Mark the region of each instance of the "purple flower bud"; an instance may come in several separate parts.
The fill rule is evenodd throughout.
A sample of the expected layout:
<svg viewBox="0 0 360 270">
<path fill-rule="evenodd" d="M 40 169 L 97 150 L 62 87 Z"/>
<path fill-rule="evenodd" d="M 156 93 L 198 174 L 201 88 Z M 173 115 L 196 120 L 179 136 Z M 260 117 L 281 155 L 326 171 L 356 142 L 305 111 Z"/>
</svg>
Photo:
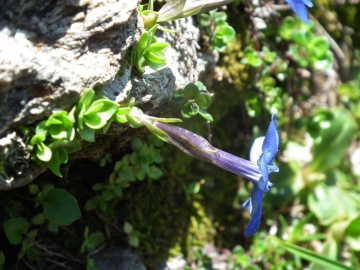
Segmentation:
<svg viewBox="0 0 360 270">
<path fill-rule="evenodd" d="M 268 191 L 272 184 L 268 178 L 269 172 L 277 172 L 278 168 L 271 164 L 278 150 L 279 142 L 279 137 L 276 124 L 276 114 L 272 116 L 270 124 L 265 137 L 257 141 L 252 148 L 251 153 L 252 161 L 243 159 L 214 147 L 204 138 L 190 131 L 180 127 L 166 124 L 155 118 L 140 114 L 136 117 L 156 135 L 163 140 L 174 145 L 187 154 L 193 157 L 213 164 L 238 175 L 245 177 L 253 183 L 254 187 L 249 200 L 244 203 L 242 207 L 245 208 L 249 207 L 251 219 L 245 231 L 245 237 L 253 235 L 258 230 L 260 223 L 262 211 L 262 194 Z"/>
</svg>

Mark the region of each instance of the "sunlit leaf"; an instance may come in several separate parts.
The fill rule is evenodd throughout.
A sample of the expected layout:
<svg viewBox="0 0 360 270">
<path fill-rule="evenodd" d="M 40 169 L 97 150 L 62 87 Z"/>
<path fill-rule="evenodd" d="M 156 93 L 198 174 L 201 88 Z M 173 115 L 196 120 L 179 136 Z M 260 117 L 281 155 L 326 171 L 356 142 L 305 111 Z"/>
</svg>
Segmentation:
<svg viewBox="0 0 360 270">
<path fill-rule="evenodd" d="M 322 255 L 320 255 L 312 251 L 299 246 L 294 245 L 283 241 L 277 238 L 273 237 L 271 237 L 272 240 L 277 243 L 280 247 L 293 254 L 299 256 L 303 259 L 309 262 L 325 267 L 326 269 L 339 270 L 355 270 L 352 268 L 344 265 L 340 262 L 338 261 L 332 260 Z"/>
</svg>

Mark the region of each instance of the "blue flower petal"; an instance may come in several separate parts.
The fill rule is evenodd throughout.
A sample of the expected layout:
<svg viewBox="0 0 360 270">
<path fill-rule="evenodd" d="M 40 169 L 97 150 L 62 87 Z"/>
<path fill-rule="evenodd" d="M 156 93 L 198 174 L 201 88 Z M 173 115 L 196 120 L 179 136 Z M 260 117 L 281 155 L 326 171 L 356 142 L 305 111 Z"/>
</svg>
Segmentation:
<svg viewBox="0 0 360 270">
<path fill-rule="evenodd" d="M 268 185 L 269 179 L 268 177 L 269 171 L 278 171 L 278 168 L 270 164 L 275 156 L 278 150 L 279 142 L 279 137 L 277 128 L 276 123 L 276 114 L 273 115 L 262 146 L 262 153 L 260 157 L 258 162 L 263 178 L 263 179 L 259 181 L 259 188 L 264 192 L 268 191 Z"/>
<path fill-rule="evenodd" d="M 285 0 L 290 6 L 290 7 L 298 16 L 305 24 L 308 24 L 308 17 L 305 5 L 309 7 L 312 7 L 313 5 L 310 0 Z"/>
<path fill-rule="evenodd" d="M 255 183 L 251 195 L 250 200 L 249 200 L 243 204 L 243 207 L 250 206 L 251 206 L 250 213 L 251 217 L 250 221 L 247 226 L 244 233 L 245 237 L 248 237 L 254 234 L 258 231 L 260 223 L 262 212 L 262 196 L 263 192 L 260 189 Z"/>
<path fill-rule="evenodd" d="M 276 122 L 276 114 L 273 114 L 272 117 L 269 127 L 265 136 L 265 138 L 262 147 L 262 152 L 267 164 L 271 164 L 271 163 L 275 156 L 278 150 L 279 142 L 279 137 Z"/>
</svg>

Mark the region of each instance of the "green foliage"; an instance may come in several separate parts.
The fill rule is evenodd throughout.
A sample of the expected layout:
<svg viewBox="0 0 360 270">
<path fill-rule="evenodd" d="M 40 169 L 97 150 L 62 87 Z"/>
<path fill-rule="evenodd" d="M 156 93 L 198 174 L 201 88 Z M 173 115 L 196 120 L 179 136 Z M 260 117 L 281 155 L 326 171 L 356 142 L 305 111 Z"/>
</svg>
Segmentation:
<svg viewBox="0 0 360 270">
<path fill-rule="evenodd" d="M 136 66 L 137 70 L 142 73 L 144 72 L 143 67 L 148 66 L 155 70 L 156 70 L 166 65 L 166 61 L 165 50 L 170 44 L 162 42 L 157 42 L 156 38 L 154 35 L 158 25 L 155 25 L 147 31 L 146 31 L 141 35 L 138 43 L 134 47 L 131 52 L 131 60 L 132 64 Z"/>
<path fill-rule="evenodd" d="M 291 253 L 300 257 L 308 261 L 318 265 L 327 268 L 325 269 L 344 270 L 351 270 L 355 268 L 348 267 L 342 264 L 337 261 L 332 260 L 324 256 L 319 255 L 312 251 L 286 242 L 276 238 L 272 238 L 273 241 L 277 243 L 280 247 Z"/>
<path fill-rule="evenodd" d="M 309 76 L 316 76 L 314 69 L 321 71 L 333 65 L 328 41 L 313 34 L 313 26 L 307 27 L 292 19 L 285 19 L 279 27 L 272 27 L 256 32 L 254 44 L 248 44 L 246 30 L 234 46 L 239 48 L 231 57 L 249 68 L 238 70 L 230 79 L 241 81 L 241 88 L 232 89 L 225 83 L 214 82 L 214 92 L 218 97 L 212 110 L 215 120 L 211 127 L 214 142 L 221 149 L 228 147 L 236 155 L 246 156 L 253 138 L 263 129 L 261 117 L 274 112 L 278 114 L 281 142 L 278 174 L 271 175 L 271 181 L 275 184 L 264 198 L 263 221 L 258 234 L 246 241 L 242 237 L 244 222 L 249 216 L 239 205 L 251 194 L 246 180 L 214 170 L 211 165 L 185 158 L 181 152 L 178 156 L 172 148 L 166 155 L 167 162 L 161 163 L 160 146 L 154 141 L 132 140 L 128 155 L 120 156 L 105 154 L 100 163 L 104 168 L 91 170 L 94 179 L 89 179 L 76 196 L 81 204 L 86 201 L 87 219 L 71 227 L 71 233 L 85 230 L 84 240 L 64 239 L 66 247 L 73 245 L 88 269 L 96 269 L 94 261 L 85 254 L 102 247 L 106 240 L 108 245 L 121 243 L 136 248 L 145 262 L 164 261 L 183 252 L 189 264 L 184 269 L 214 269 L 219 263 L 202 249 L 204 243 L 213 242 L 222 248 L 218 255 L 227 263 L 228 269 L 359 269 L 360 208 L 359 177 L 351 171 L 349 147 L 355 148 L 359 140 L 360 108 L 360 74 L 355 67 L 355 76 L 346 82 L 342 82 L 338 92 L 341 103 L 332 104 L 330 109 L 319 109 L 313 101 L 316 90 L 310 82 Z M 122 105 L 116 105 L 95 94 L 88 93 L 70 112 L 56 112 L 37 126 L 31 140 L 35 156 L 59 176 L 59 165 L 68 161 L 69 148 L 79 149 L 82 140 L 94 141 L 96 132 L 105 133 L 113 121 L 135 128 L 145 125 L 154 133 L 159 132 L 150 125 L 155 119 L 144 115 L 132 102 Z M 29 262 L 39 259 L 37 241 L 59 231 L 61 240 L 65 232 L 59 224 L 68 223 L 80 216 L 75 198 L 68 194 L 58 194 L 53 185 L 30 184 L 26 190 L 34 200 L 36 212 L 23 217 L 30 210 L 14 199 L 2 200 L 7 218 L 2 227 L 9 229 L 5 222 L 20 218 L 25 220 L 10 228 L 9 242 L 16 240 L 19 260 Z M 211 95 L 197 84 L 177 92 L 176 99 L 182 107 L 184 118 L 200 113 L 211 103 Z M 141 14 L 147 31 L 156 25 L 157 13 L 143 10 Z M 63 184 L 79 185 L 78 176 L 83 172 L 76 172 L 64 178 Z M 113 159 L 118 159 L 108 182 L 100 182 Z M 225 28 L 218 36 L 217 50 L 225 45 L 227 32 Z M 4 252 L 0 252 L 0 266 L 5 262 Z M 214 23 L 207 15 L 202 24 Z M 221 12 L 217 12 L 218 20 L 226 20 Z M 243 117 L 245 109 L 253 119 Z M 17 228 L 22 223 L 28 227 Z M 200 125 L 193 128 L 202 131 Z M 231 56 L 227 53 L 222 61 Z M 82 198 L 85 189 L 87 198 Z M 163 181 L 152 181 L 163 177 Z M 112 235 L 108 240 L 105 235 Z M 242 246 L 233 247 L 235 243 Z M 157 133 L 161 139 L 163 134 Z"/>
<path fill-rule="evenodd" d="M 210 106 L 212 99 L 212 95 L 208 92 L 206 88 L 200 81 L 195 84 L 190 82 L 183 88 L 177 89 L 175 95 L 175 100 L 181 107 L 181 111 L 184 118 L 189 118 L 197 114 L 199 114 L 205 119 L 209 121 L 213 121 L 212 116 L 205 110 Z"/>
<path fill-rule="evenodd" d="M 137 248 L 138 246 L 139 248 L 139 232 L 133 229 L 133 227 L 130 223 L 126 222 L 124 224 L 124 229 L 123 227 L 124 232 L 128 235 L 128 242 L 129 246 Z"/>
<path fill-rule="evenodd" d="M 246 102 L 246 106 L 248 113 L 251 117 L 258 117 L 262 112 L 262 107 L 271 114 L 280 112 L 284 110 L 284 101 L 289 96 L 284 90 L 288 91 L 289 86 L 286 82 L 298 80 L 296 88 L 301 88 L 301 84 L 306 84 L 306 80 L 300 80 L 297 73 L 302 69 L 311 69 L 324 70 L 328 69 L 332 66 L 333 56 L 330 50 L 329 42 L 325 39 L 314 34 L 313 28 L 313 24 L 305 25 L 299 20 L 292 17 L 286 17 L 280 26 L 271 31 L 267 29 L 263 31 L 262 36 L 264 40 L 272 38 L 276 41 L 272 42 L 265 41 L 261 49 L 255 49 L 249 46 L 244 49 L 241 63 L 256 69 L 256 77 L 253 83 L 253 89 L 259 90 L 257 94 L 253 92 L 247 93 Z M 284 47 L 282 51 L 278 51 L 280 46 Z M 287 61 L 290 57 L 291 62 Z M 297 103 L 302 100 L 296 100 Z M 305 95 L 303 99 L 307 98 Z"/>
<path fill-rule="evenodd" d="M 159 12 L 153 11 L 153 0 L 150 0 L 147 6 L 147 9 L 145 9 L 145 5 L 139 5 L 138 10 L 141 18 L 142 18 L 144 25 L 144 29 L 148 31 L 149 30 L 156 25 L 158 18 L 159 14 L 157 13 Z"/>
<path fill-rule="evenodd" d="M 347 110 L 338 108 L 333 110 L 319 109 L 309 120 L 308 125 L 308 129 L 315 142 L 313 159 L 310 166 L 310 170 L 318 172 L 324 172 L 339 165 L 346 151 L 350 145 L 353 135 L 357 127 L 353 117 Z"/>
<path fill-rule="evenodd" d="M 90 250 L 90 251 L 94 250 L 100 246 L 105 242 L 105 239 L 102 233 L 101 232 L 97 232 L 93 233 L 90 234 L 90 230 L 88 226 L 85 227 L 84 236 L 84 240 L 80 248 L 80 252 L 81 254 L 85 252 L 86 250 Z"/>
<path fill-rule="evenodd" d="M 302 23 L 298 20 L 291 17 L 286 17 L 279 28 L 278 31 L 279 36 L 285 40 L 293 42 L 294 43 L 290 45 L 289 50 L 290 54 L 293 58 L 299 65 L 301 67 L 305 68 L 309 66 L 319 70 L 325 70 L 331 67 L 333 59 L 333 56 L 330 50 L 330 46 L 328 41 L 321 37 L 314 35 L 312 32 L 313 24 L 306 25 Z"/>
<path fill-rule="evenodd" d="M 22 234 L 26 233 L 28 229 L 28 223 L 25 219 L 21 217 L 16 217 L 18 218 L 12 218 L 5 221 L 3 225 L 5 234 L 11 244 L 16 245 L 20 243 L 22 239 Z"/>
<path fill-rule="evenodd" d="M 109 211 L 108 207 L 111 207 L 113 201 L 117 201 L 123 197 L 123 189 L 128 188 L 132 182 L 138 181 L 142 181 L 147 177 L 154 180 L 159 179 L 164 173 L 155 165 L 163 162 L 159 149 L 162 145 L 164 143 L 155 137 L 152 137 L 149 144 L 138 138 L 131 139 L 131 147 L 133 152 L 122 157 L 123 158 L 115 163 L 114 170 L 110 176 L 108 183 L 98 183 L 93 186 L 92 189 L 101 194 L 92 199 L 91 199 L 86 202 L 85 209 L 88 211 L 98 208 L 104 212 Z"/>
<path fill-rule="evenodd" d="M 226 22 L 227 18 L 227 14 L 224 12 L 219 12 L 215 10 L 209 12 L 209 14 L 201 14 L 198 16 L 200 25 L 205 27 L 206 32 L 210 42 L 214 49 L 220 52 L 224 51 L 227 44 L 235 38 L 236 34 L 235 30 Z"/>
<path fill-rule="evenodd" d="M 44 211 L 38 212 L 31 216 L 27 214 L 25 218 L 21 216 L 23 213 L 30 213 L 29 209 L 19 201 L 10 200 L 5 197 L 7 203 L 5 207 L 6 212 L 12 217 L 4 221 L 3 226 L 5 235 L 11 245 L 19 245 L 16 249 L 18 250 L 17 259 L 22 260 L 35 261 L 39 260 L 39 244 L 36 239 L 40 230 L 42 233 L 47 230 L 56 234 L 59 225 L 67 225 L 80 218 L 80 210 L 75 198 L 63 189 L 55 188 L 52 184 L 46 183 L 41 188 L 36 184 L 32 184 L 22 189 L 31 197 L 25 197 L 21 195 L 16 195 L 21 199 L 32 202 L 33 208 L 35 209 L 42 205 Z"/>
<path fill-rule="evenodd" d="M 114 102 L 96 94 L 93 89 L 86 89 L 77 103 L 69 113 L 62 111 L 52 114 L 48 119 L 41 122 L 36 126 L 35 135 L 31 138 L 30 143 L 36 147 L 36 156 L 39 160 L 43 161 L 48 168 L 57 176 L 62 177 L 60 170 L 60 165 L 68 163 L 68 154 L 81 149 L 81 141 L 95 142 L 95 132 L 106 132 L 113 121 L 124 124 L 128 122 L 130 126 L 135 127 L 143 126 L 141 124 L 137 126 L 133 124 L 133 118 L 129 115 L 132 109 L 136 110 L 133 99 L 127 104 L 120 105 Z"/>
<path fill-rule="evenodd" d="M 81 214 L 80 210 L 77 203 L 76 199 L 66 191 L 63 189 L 51 189 L 41 201 L 44 209 L 44 216 L 50 221 L 57 224 L 62 225 L 69 225 L 74 221 L 80 218 Z"/>
</svg>

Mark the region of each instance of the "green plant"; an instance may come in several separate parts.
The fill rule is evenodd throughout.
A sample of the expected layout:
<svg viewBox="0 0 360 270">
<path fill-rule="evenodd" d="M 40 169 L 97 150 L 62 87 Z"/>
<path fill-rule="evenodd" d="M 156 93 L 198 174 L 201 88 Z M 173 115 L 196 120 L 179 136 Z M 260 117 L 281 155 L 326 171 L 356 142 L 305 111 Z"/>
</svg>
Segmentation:
<svg viewBox="0 0 360 270">
<path fill-rule="evenodd" d="M 166 59 L 165 50 L 170 44 L 162 42 L 158 42 L 154 35 L 158 25 L 154 25 L 149 30 L 144 32 L 140 37 L 139 41 L 134 47 L 131 52 L 131 60 L 132 64 L 136 66 L 137 70 L 142 73 L 144 72 L 143 67 L 148 66 L 155 70 L 156 70 L 166 65 Z"/>
<path fill-rule="evenodd" d="M 157 12 L 153 10 L 153 0 L 149 0 L 148 5 L 139 5 L 138 11 L 143 21 L 145 30 L 140 37 L 139 41 L 132 50 L 131 55 L 131 63 L 136 67 L 138 71 L 142 73 L 144 72 L 143 67 L 148 66 L 153 69 L 156 70 L 166 65 L 166 58 L 164 50 L 170 45 L 167 43 L 161 42 L 157 42 L 154 35 L 157 28 L 158 29 L 171 33 L 176 33 L 174 31 L 167 29 L 158 24 L 158 22 L 164 22 L 195 15 L 202 11 L 212 9 L 227 4 L 232 1 L 227 0 L 219 1 L 215 3 L 211 1 L 207 3 L 191 0 L 169 1 Z M 216 12 L 210 12 L 209 23 L 204 22 L 210 31 L 212 43 L 215 49 L 220 51 L 224 50 L 226 43 L 235 38 L 235 31 L 226 21 L 227 17 L 224 12 Z"/>
<path fill-rule="evenodd" d="M 224 12 L 219 12 L 215 10 L 208 13 L 210 14 L 199 14 L 199 22 L 201 26 L 205 27 L 206 31 L 208 37 L 210 42 L 215 49 L 221 52 L 225 49 L 227 44 L 235 38 L 236 34 L 235 30 L 226 22 L 227 18 L 227 14 Z"/>
<path fill-rule="evenodd" d="M 104 212 L 108 211 L 108 203 L 121 199 L 123 195 L 123 189 L 128 188 L 132 182 L 138 181 L 142 181 L 147 177 L 154 180 L 159 179 L 164 173 L 155 165 L 163 162 L 160 153 L 160 148 L 164 143 L 155 137 L 151 137 L 148 144 L 139 138 L 132 139 L 131 143 L 132 153 L 126 155 L 120 160 L 115 163 L 114 170 L 109 179 L 108 183 L 97 183 L 91 188 L 97 192 L 101 193 L 93 199 L 91 199 L 86 202 L 85 209 L 88 211 L 98 208 Z"/>
<path fill-rule="evenodd" d="M 27 220 L 23 217 L 19 216 L 21 210 L 24 206 L 18 201 L 9 201 L 6 208 L 11 218 L 4 221 L 3 226 L 4 232 L 6 237 L 12 245 L 19 245 L 21 242 L 21 249 L 17 256 L 18 260 L 21 260 L 24 256 L 31 261 L 35 261 L 39 259 L 39 253 L 35 245 L 35 239 L 38 233 L 38 229 L 37 228 L 29 230 L 33 226 L 38 227 L 48 221 L 48 231 L 55 232 L 51 226 L 49 229 L 49 224 L 56 225 L 69 225 L 76 220 L 80 218 L 81 213 L 75 198 L 63 189 L 55 189 L 53 185 L 47 183 L 41 190 L 35 183 L 28 186 L 30 195 L 36 195 L 35 199 L 28 198 L 18 195 L 21 198 L 35 203 L 35 209 L 41 205 L 43 206 L 43 211 L 34 215 Z"/>
<path fill-rule="evenodd" d="M 206 110 L 210 105 L 212 100 L 212 96 L 207 90 L 205 86 L 199 81 L 195 84 L 193 83 L 189 83 L 183 88 L 177 89 L 175 95 L 175 100 L 181 107 L 181 111 L 184 118 L 189 118 L 197 114 L 199 114 L 205 119 L 209 121 L 213 121 L 212 117 Z"/>
<path fill-rule="evenodd" d="M 292 17 L 286 17 L 278 29 L 278 33 L 281 38 L 287 41 L 291 41 L 294 43 L 289 46 L 289 53 L 293 58 L 299 65 L 301 67 L 305 68 L 309 66 L 319 70 L 325 70 L 331 67 L 333 60 L 333 56 L 330 50 L 330 46 L 328 41 L 321 37 L 317 36 L 312 33 L 313 24 L 306 25 L 297 20 Z"/>
<path fill-rule="evenodd" d="M 84 235 L 84 240 L 80 248 L 80 253 L 83 254 L 86 250 L 90 250 L 90 251 L 94 250 L 100 246 L 105 242 L 105 239 L 102 233 L 101 232 L 97 232 L 93 233 L 90 234 L 90 230 L 88 226 L 85 226 Z"/>
<path fill-rule="evenodd" d="M 36 150 L 36 157 L 46 165 L 55 175 L 61 177 L 60 165 L 68 162 L 68 154 L 77 151 L 81 149 L 81 141 L 84 140 L 90 142 L 95 142 L 95 132 L 100 132 L 105 133 L 113 121 L 124 124 L 129 122 L 130 126 L 135 127 L 136 126 L 129 115 L 134 106 L 134 100 L 130 100 L 129 103 L 120 105 L 99 95 L 96 95 L 93 89 L 86 89 L 79 100 L 70 112 L 60 111 L 53 114 L 46 120 L 41 121 L 36 127 L 35 132 L 29 143 L 34 146 Z"/>
<path fill-rule="evenodd" d="M 140 232 L 137 231 L 133 229 L 133 227 L 130 223 L 126 222 L 124 224 L 124 229 L 123 227 L 124 232 L 128 235 L 128 242 L 129 246 L 137 248 L 138 246 L 139 248 L 139 238 Z"/>
</svg>

